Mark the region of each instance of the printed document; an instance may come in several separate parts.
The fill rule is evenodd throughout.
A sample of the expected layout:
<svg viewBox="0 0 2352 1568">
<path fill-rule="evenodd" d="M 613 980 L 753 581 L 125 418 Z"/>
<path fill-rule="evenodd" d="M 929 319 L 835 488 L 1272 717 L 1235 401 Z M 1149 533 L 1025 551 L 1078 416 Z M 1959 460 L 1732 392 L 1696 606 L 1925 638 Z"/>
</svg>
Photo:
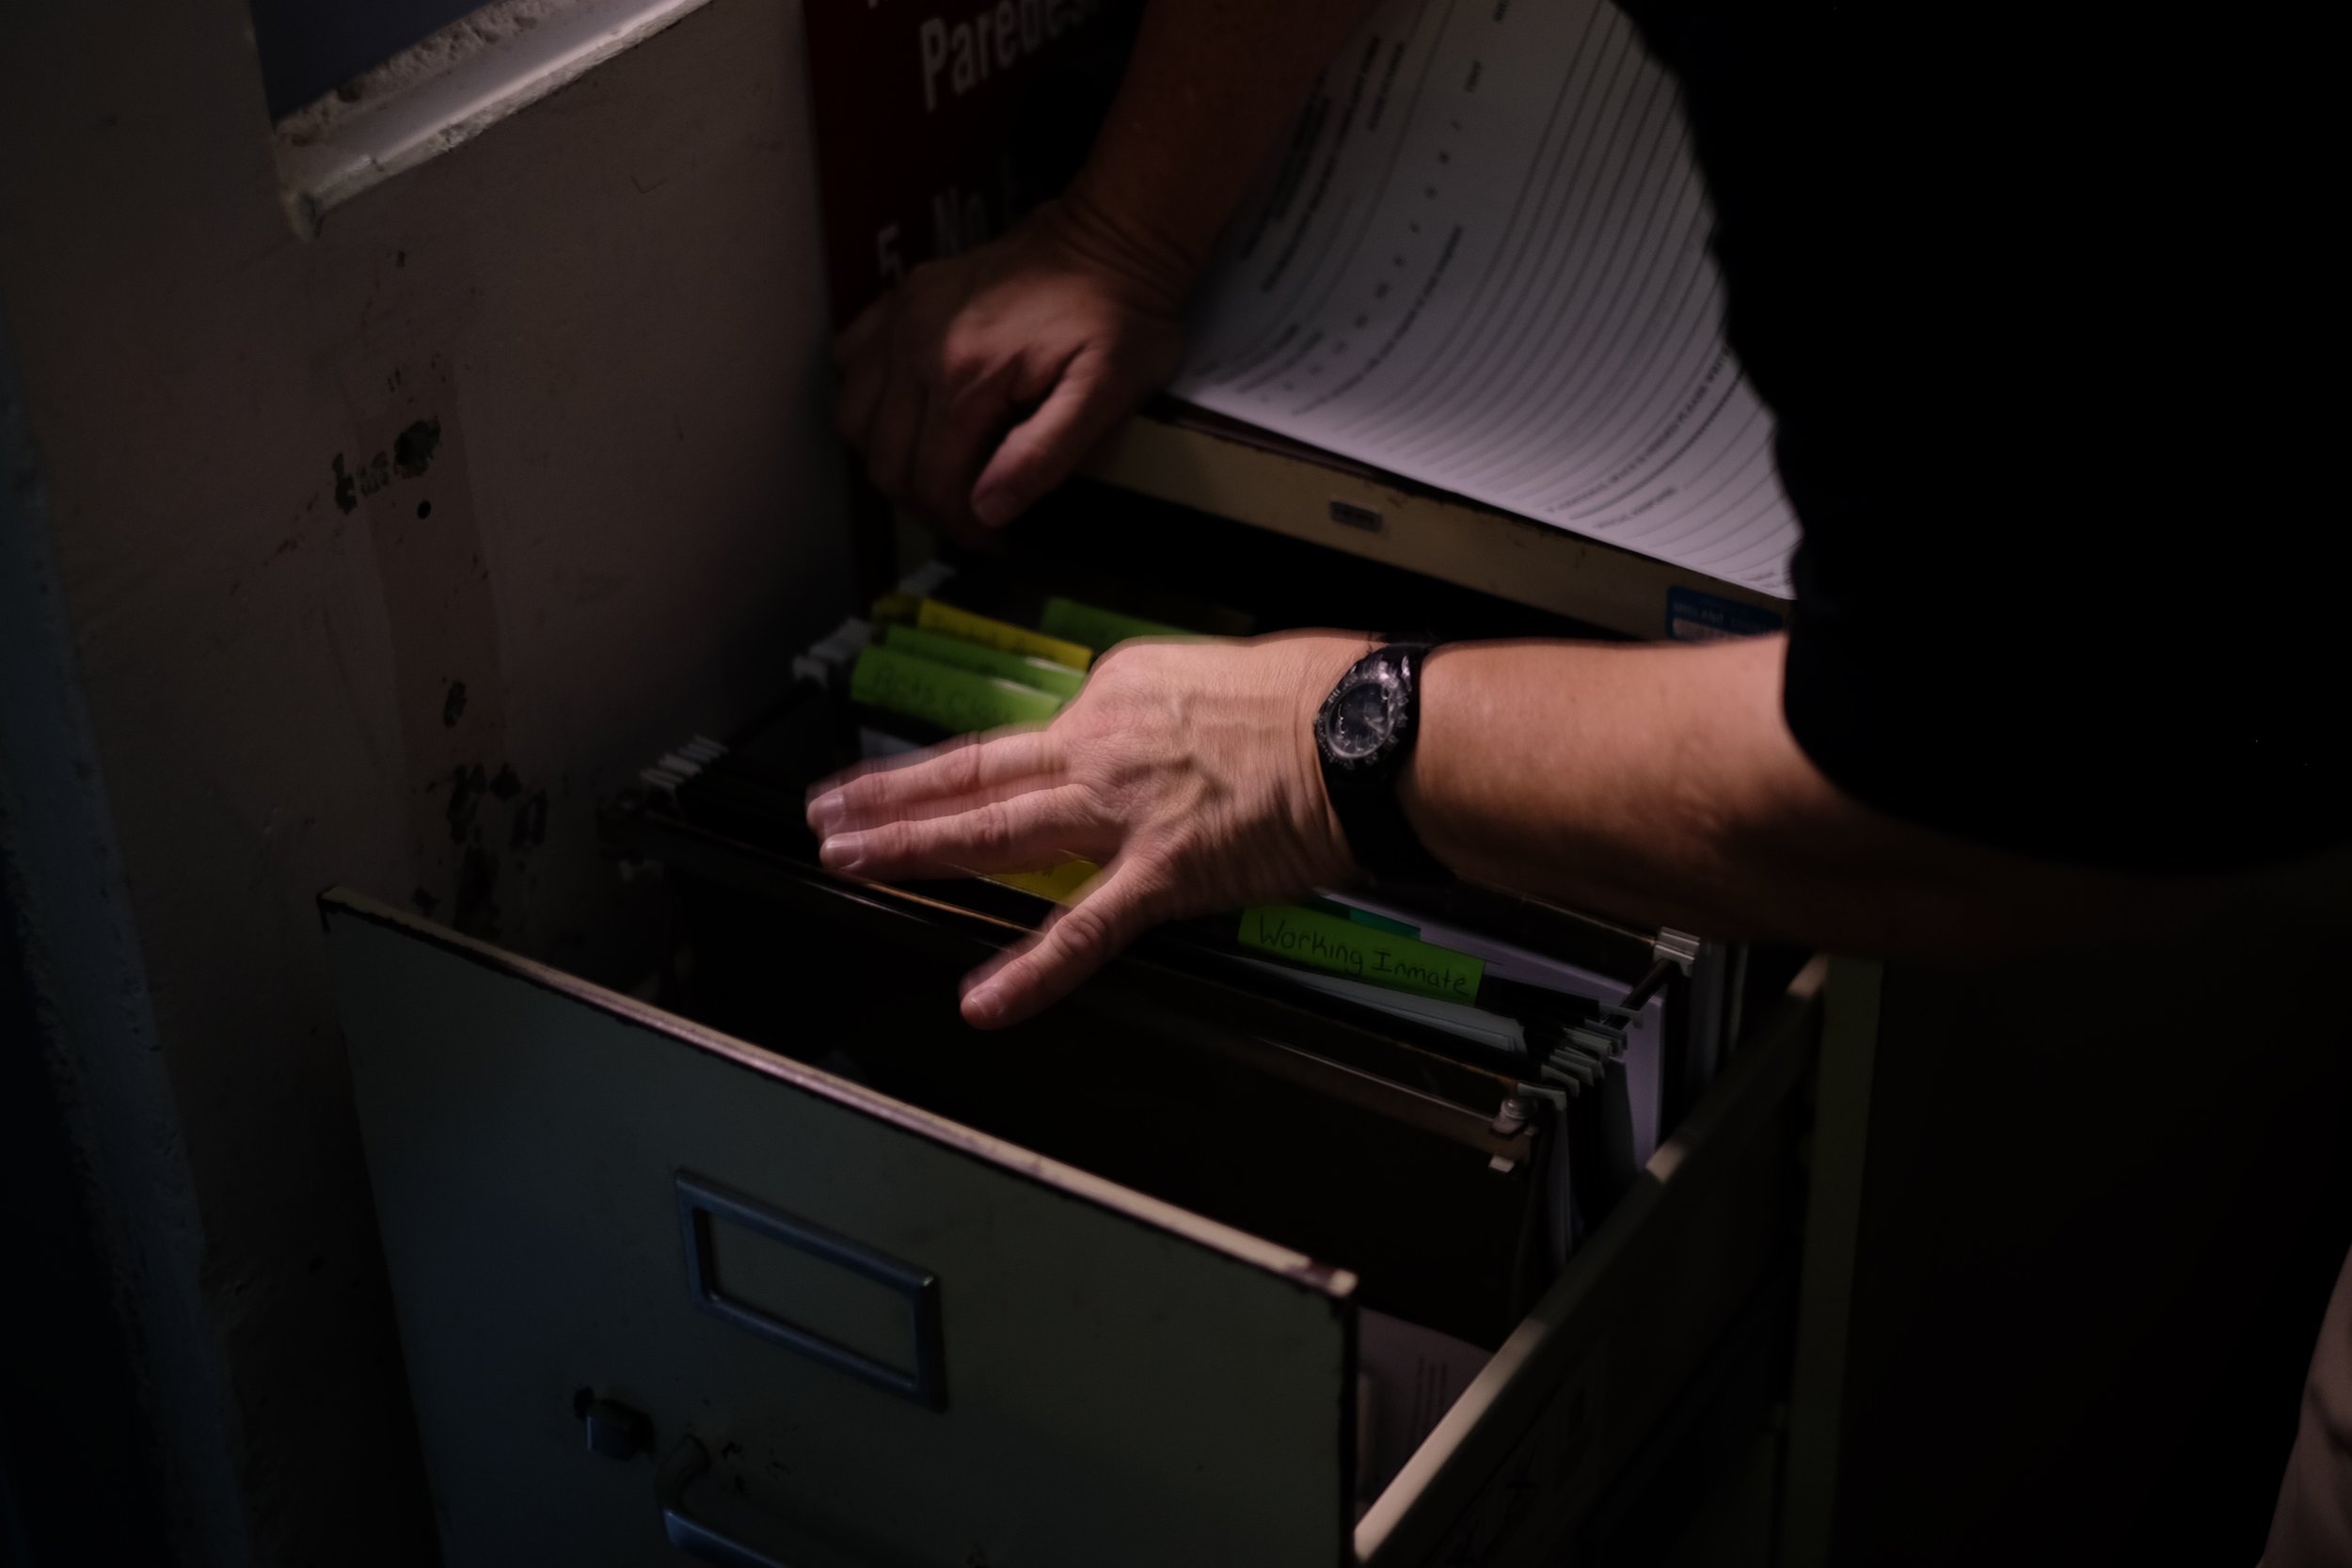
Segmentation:
<svg viewBox="0 0 2352 1568">
<path fill-rule="evenodd" d="M 1723 341 L 1719 277 L 1706 247 L 1709 215 L 1672 82 L 1647 56 L 1629 23 L 1606 0 L 1394 0 L 1340 55 L 1228 236 L 1193 319 L 1193 353 L 1173 391 L 1200 406 L 1443 490 L 1763 593 L 1789 597 L 1787 563 L 1798 532 L 1772 464 L 1770 420 Z"/>
</svg>

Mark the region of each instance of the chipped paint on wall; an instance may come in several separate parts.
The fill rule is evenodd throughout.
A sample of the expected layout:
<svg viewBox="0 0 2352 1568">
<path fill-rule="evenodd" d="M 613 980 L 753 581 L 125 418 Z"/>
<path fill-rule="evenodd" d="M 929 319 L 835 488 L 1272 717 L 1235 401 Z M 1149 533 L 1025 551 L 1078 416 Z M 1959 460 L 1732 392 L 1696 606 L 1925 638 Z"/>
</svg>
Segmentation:
<svg viewBox="0 0 2352 1568">
<path fill-rule="evenodd" d="M 707 0 L 495 0 L 279 120 L 275 143 L 286 212 L 299 233 L 315 237 L 327 213 L 385 181 L 453 150 L 691 15 Z"/>
<path fill-rule="evenodd" d="M 195 1399 L 183 1453 L 187 1517 L 215 1507 L 234 1541 L 190 1547 L 188 1560 L 409 1564 L 433 1551 L 312 900 L 339 880 L 496 925 L 503 942 L 608 979 L 633 950 L 648 879 L 623 889 L 595 846 L 595 802 L 681 728 L 724 733 L 779 689 L 792 641 L 830 624 L 848 590 L 837 454 L 824 405 L 826 320 L 794 9 L 717 5 L 573 83 L 549 115 L 528 114 L 339 210 L 328 233 L 306 243 L 288 230 L 242 8 L 152 0 L 17 0 L 0 8 L 0 145 L 40 147 L 41 158 L 0 160 L 0 294 L 53 488 L 57 589 L 105 788 L 89 784 L 121 846 L 121 916 L 152 988 L 156 1122 L 113 1127 L 185 1161 L 188 1261 L 154 1263 L 219 1354 L 223 1387 Z M 485 775 L 465 841 L 449 837 L 448 784 L 461 766 Z M 643 195 L 623 176 L 646 146 L 663 148 L 663 182 Z M 437 420 L 430 455 L 402 473 L 402 436 Z"/>
</svg>

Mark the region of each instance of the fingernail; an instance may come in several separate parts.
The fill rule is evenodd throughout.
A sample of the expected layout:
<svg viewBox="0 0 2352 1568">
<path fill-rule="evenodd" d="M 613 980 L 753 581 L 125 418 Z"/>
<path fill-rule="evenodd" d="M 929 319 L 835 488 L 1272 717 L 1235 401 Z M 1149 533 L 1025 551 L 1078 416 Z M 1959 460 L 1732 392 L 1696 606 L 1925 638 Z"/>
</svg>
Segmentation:
<svg viewBox="0 0 2352 1568">
<path fill-rule="evenodd" d="M 851 833 L 825 838 L 819 847 L 819 862 L 828 868 L 848 872 L 856 870 L 862 860 L 862 834 Z"/>
<path fill-rule="evenodd" d="M 988 1026 L 996 1022 L 1003 1010 L 1003 1000 L 999 990 L 993 984 L 984 983 L 975 987 L 963 995 L 961 1006 L 965 1019 L 976 1025 Z"/>
<path fill-rule="evenodd" d="M 975 517 L 984 525 L 992 527 L 1001 527 L 1010 519 L 1017 510 L 1015 499 L 1009 492 L 1001 489 L 992 489 L 976 493 L 972 499 L 971 506 Z"/>
<path fill-rule="evenodd" d="M 821 836 L 829 836 L 839 828 L 846 815 L 846 807 L 841 791 L 835 790 L 813 799 L 806 807 L 806 818 L 810 827 Z"/>
</svg>

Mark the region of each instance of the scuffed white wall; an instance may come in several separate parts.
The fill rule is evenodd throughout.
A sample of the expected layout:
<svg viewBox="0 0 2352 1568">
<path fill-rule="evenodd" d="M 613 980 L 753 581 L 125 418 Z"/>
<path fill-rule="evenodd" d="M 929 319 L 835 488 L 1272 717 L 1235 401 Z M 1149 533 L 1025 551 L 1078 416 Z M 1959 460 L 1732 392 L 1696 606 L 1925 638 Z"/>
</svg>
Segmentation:
<svg viewBox="0 0 2352 1568">
<path fill-rule="evenodd" d="M 850 589 L 844 514 L 822 364 L 826 323 L 797 7 L 787 0 L 720 0 L 479 138 L 335 210 L 319 240 L 297 241 L 281 212 L 251 39 L 238 0 L 15 0 L 0 13 L 0 307 L 43 477 L 64 629 L 97 760 L 84 800 L 110 820 L 161 1065 L 139 1110 L 176 1139 L 177 1178 L 116 1160 L 113 1204 L 181 1204 L 197 1218 L 187 1258 L 124 1243 L 116 1261 L 143 1314 L 196 1302 L 205 1374 L 150 1384 L 176 1443 L 222 1443 L 243 1497 L 233 1527 L 180 1499 L 201 1559 L 338 1564 L 415 1560 L 417 1472 L 311 897 L 345 881 L 592 973 L 611 963 L 620 892 L 594 843 L 594 804 L 643 759 L 691 730 L 723 731 L 781 690 L 790 646 L 838 612 Z M 203 1488 L 202 1454 L 179 1454 L 181 1485 Z M 226 1408 L 198 1410 L 210 1375 Z"/>
</svg>

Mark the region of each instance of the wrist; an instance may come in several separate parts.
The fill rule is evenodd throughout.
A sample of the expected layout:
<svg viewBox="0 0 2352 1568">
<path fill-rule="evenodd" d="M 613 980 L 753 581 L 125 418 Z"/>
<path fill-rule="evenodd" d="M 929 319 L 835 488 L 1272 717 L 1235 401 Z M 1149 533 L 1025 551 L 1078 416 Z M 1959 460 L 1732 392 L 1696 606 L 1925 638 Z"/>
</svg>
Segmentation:
<svg viewBox="0 0 2352 1568">
<path fill-rule="evenodd" d="M 1082 173 L 1062 196 L 1040 204 L 1031 219 L 1048 243 L 1110 283 L 1123 303 L 1147 313 L 1172 319 L 1180 314 L 1206 263 L 1205 247 L 1196 248 L 1102 193 L 1097 182 Z"/>
<path fill-rule="evenodd" d="M 1420 736 L 1416 750 L 1396 783 L 1398 804 L 1426 847 L 1463 879 L 1505 887 L 1525 884 L 1514 880 L 1534 845 L 1529 837 L 1506 835 L 1499 853 L 1492 826 L 1497 782 L 1531 766 L 1507 742 L 1526 722 L 1522 708 L 1497 698 L 1514 688 L 1497 684 L 1493 644 L 1453 643 L 1434 650 L 1422 668 Z"/>
<path fill-rule="evenodd" d="M 1407 640 L 1378 641 L 1338 676 L 1312 720 L 1319 779 L 1355 868 L 1380 883 L 1415 887 L 1439 887 L 1456 879 L 1448 861 L 1433 852 L 1405 804 L 1405 781 L 1420 751 L 1422 673 L 1432 648 L 1426 641 Z"/>
<path fill-rule="evenodd" d="M 1464 847 L 1446 834 L 1447 819 L 1434 805 L 1448 788 L 1446 777 L 1458 752 L 1459 682 L 1463 671 L 1461 658 L 1440 660 L 1441 646 L 1423 659 L 1421 681 L 1419 736 L 1414 751 L 1396 778 L 1396 797 L 1401 810 L 1431 852 L 1452 866 L 1464 863 Z"/>
<path fill-rule="evenodd" d="M 1325 782 L 1321 753 L 1316 736 L 1318 716 L 1327 696 L 1348 670 L 1378 643 L 1369 636 L 1331 634 L 1299 639 L 1301 659 L 1287 686 L 1292 697 L 1292 711 L 1286 729 L 1293 748 L 1294 776 L 1299 780 L 1297 815 L 1302 840 L 1314 847 L 1320 885 L 1341 885 L 1364 879 Z"/>
</svg>

